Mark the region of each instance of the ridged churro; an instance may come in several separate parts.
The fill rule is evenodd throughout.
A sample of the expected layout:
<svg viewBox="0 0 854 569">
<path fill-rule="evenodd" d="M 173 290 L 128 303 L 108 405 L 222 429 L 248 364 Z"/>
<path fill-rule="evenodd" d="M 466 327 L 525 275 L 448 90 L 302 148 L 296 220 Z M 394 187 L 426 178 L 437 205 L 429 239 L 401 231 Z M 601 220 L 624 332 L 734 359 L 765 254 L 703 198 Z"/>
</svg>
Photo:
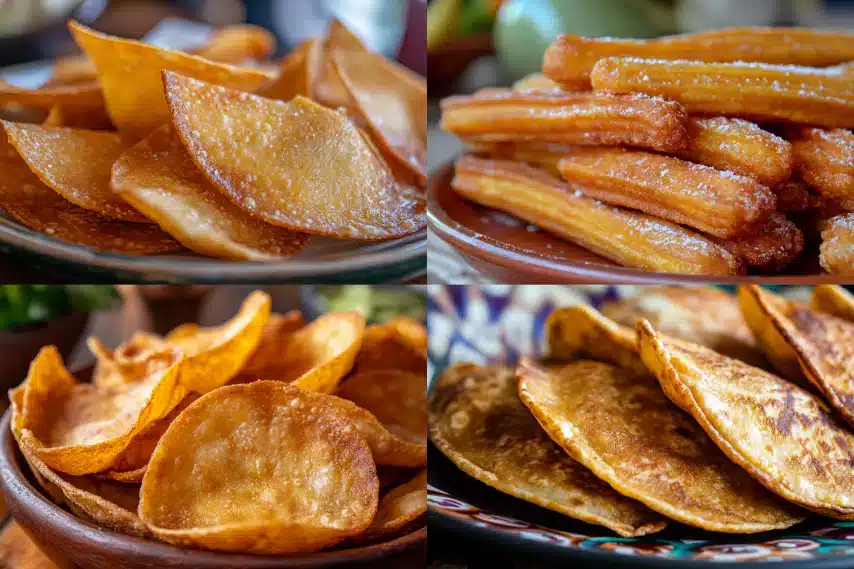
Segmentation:
<svg viewBox="0 0 854 569">
<path fill-rule="evenodd" d="M 477 154 L 485 155 L 493 159 L 510 160 L 522 162 L 545 169 L 551 174 L 559 178 L 561 175 L 558 166 L 559 161 L 570 151 L 571 146 L 549 143 L 506 143 L 472 142 L 468 144 L 468 151 Z"/>
<path fill-rule="evenodd" d="M 513 85 L 513 89 L 518 91 L 535 90 L 546 91 L 563 90 L 562 86 L 551 79 L 542 73 L 532 73 L 515 82 Z"/>
<path fill-rule="evenodd" d="M 839 202 L 845 209 L 854 210 L 854 132 L 843 129 L 826 129 L 810 127 L 792 127 L 787 134 L 793 146 L 796 172 L 821 195 Z"/>
<path fill-rule="evenodd" d="M 671 60 L 684 59 L 712 62 L 752 61 L 776 64 L 786 64 L 822 67 L 854 60 L 854 34 L 801 28 L 767 27 L 742 27 L 707 31 L 646 40 L 607 38 L 594 38 L 563 34 L 551 44 L 544 57 L 543 70 L 551 79 L 573 88 L 589 86 L 590 73 L 597 61 L 606 57 L 625 56 Z"/>
<path fill-rule="evenodd" d="M 441 128 L 468 140 L 495 142 L 521 142 L 534 141 L 584 145 L 633 146 L 668 152 L 684 148 L 688 142 L 685 124 L 688 118 L 681 105 L 674 102 L 639 94 L 629 95 L 528 91 L 515 91 L 507 89 L 488 89 L 471 96 L 453 96 L 442 101 Z"/>
<path fill-rule="evenodd" d="M 727 239 L 747 233 L 766 220 L 776 210 L 776 198 L 773 192 L 753 179 L 675 158 L 647 152 L 614 148 L 577 148 L 571 150 L 558 164 L 562 177 L 571 184 L 576 184 L 582 188 L 585 195 L 609 204 L 636 209 L 701 231 L 720 238 Z"/>
<path fill-rule="evenodd" d="M 854 128 L 854 85 L 849 76 L 828 70 L 796 66 L 738 62 L 730 63 L 711 63 L 683 60 L 673 61 L 624 57 L 609 57 L 596 62 L 590 78 L 595 91 L 619 93 L 644 93 L 679 101 L 691 114 L 735 116 L 757 121 L 799 123 L 840 128 Z"/>
<path fill-rule="evenodd" d="M 804 235 L 797 226 L 780 213 L 775 213 L 770 216 L 768 221 L 757 233 L 728 240 L 720 240 L 721 245 L 733 254 L 740 258 L 748 265 L 766 273 L 777 272 L 792 262 L 802 251 L 804 247 Z"/>
<path fill-rule="evenodd" d="M 453 187 L 462 196 L 483 205 L 501 210 L 533 223 L 547 231 L 576 243 L 600 255 L 623 265 L 642 269 L 678 273 L 729 275 L 743 273 L 743 264 L 723 247 L 707 238 L 681 226 L 643 214 L 609 206 L 587 197 L 541 170 L 521 163 L 464 156 L 457 163 Z"/>
<path fill-rule="evenodd" d="M 756 179 L 765 186 L 773 187 L 789 179 L 792 171 L 792 147 L 787 141 L 761 128 L 755 124 L 741 119 L 724 117 L 700 118 L 692 118 L 688 121 L 689 147 L 676 151 L 675 155 L 689 161 L 713 167 L 720 170 L 727 170 Z"/>
<path fill-rule="evenodd" d="M 854 275 L 854 213 L 848 213 L 830 219 L 822 232 L 822 243 L 820 247 L 820 261 L 823 268 L 831 274 Z"/>
</svg>

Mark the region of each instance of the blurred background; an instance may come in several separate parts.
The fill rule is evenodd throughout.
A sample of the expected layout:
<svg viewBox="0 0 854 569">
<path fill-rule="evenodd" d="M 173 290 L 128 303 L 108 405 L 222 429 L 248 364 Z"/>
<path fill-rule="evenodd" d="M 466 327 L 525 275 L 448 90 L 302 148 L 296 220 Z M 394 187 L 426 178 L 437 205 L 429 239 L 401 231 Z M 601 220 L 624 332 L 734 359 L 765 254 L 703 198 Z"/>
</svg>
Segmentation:
<svg viewBox="0 0 854 569">
<path fill-rule="evenodd" d="M 427 43 L 429 95 L 428 116 L 428 163 L 431 171 L 455 158 L 462 148 L 455 136 L 441 132 L 438 128 L 440 98 L 454 93 L 467 94 L 486 87 L 509 85 L 517 79 L 540 70 L 545 49 L 558 34 L 567 33 L 589 36 L 648 38 L 671 34 L 734 26 L 803 26 L 849 30 L 854 26 L 854 0 L 429 0 Z M 492 282 L 466 264 L 459 255 L 437 237 L 431 235 L 429 245 L 429 283 Z"/>
<path fill-rule="evenodd" d="M 0 67 L 67 54 L 76 49 L 65 27 L 66 20 L 71 16 L 102 31 L 126 37 L 142 38 L 167 18 L 181 18 L 218 27 L 236 23 L 247 22 L 263 26 L 276 33 L 279 40 L 279 52 L 283 54 L 307 37 L 321 35 L 331 17 L 337 17 L 372 49 L 390 57 L 397 57 L 405 64 L 422 74 L 427 70 L 424 49 L 426 26 L 426 0 L 0 0 Z"/>
</svg>

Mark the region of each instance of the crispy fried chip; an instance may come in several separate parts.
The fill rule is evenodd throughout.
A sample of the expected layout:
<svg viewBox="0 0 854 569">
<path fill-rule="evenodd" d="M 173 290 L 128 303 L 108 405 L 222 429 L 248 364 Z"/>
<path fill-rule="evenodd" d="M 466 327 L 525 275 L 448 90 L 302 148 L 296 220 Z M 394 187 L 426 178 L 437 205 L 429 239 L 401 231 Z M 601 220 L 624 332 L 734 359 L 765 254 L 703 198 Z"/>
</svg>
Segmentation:
<svg viewBox="0 0 854 569">
<path fill-rule="evenodd" d="M 161 70 L 166 69 L 180 72 L 190 76 L 237 89 L 252 91 L 257 89 L 271 78 L 260 71 L 244 68 L 239 68 L 207 60 L 201 57 L 162 48 L 136 41 L 103 35 L 73 21 L 68 25 L 76 41 L 96 66 L 107 109 L 113 122 L 119 130 L 138 140 L 169 120 L 169 113 L 163 94 Z"/>
<path fill-rule="evenodd" d="M 8 391 L 10 403 L 10 429 L 20 449 L 21 446 L 22 434 L 24 427 L 23 412 L 25 393 L 28 385 L 24 383 Z M 47 494 L 60 506 L 65 500 L 62 490 L 55 484 L 43 476 L 35 464 L 35 462 L 31 462 L 28 454 L 22 452 L 31 472 L 38 483 Z"/>
<path fill-rule="evenodd" d="M 638 324 L 639 344 L 643 361 L 657 377 L 668 398 L 692 415 L 727 456 L 773 492 L 798 505 L 828 516 L 844 519 L 854 519 L 854 491 L 850 483 L 854 461 L 854 435 L 833 417 L 820 399 L 777 376 L 696 345 L 666 341 L 646 322 Z"/>
<path fill-rule="evenodd" d="M 149 219 L 110 190 L 110 173 L 114 163 L 128 146 L 117 133 L 57 127 L 47 127 L 38 125 L 3 122 L 10 141 L 31 169 L 42 182 L 75 205 L 111 218 L 140 223 L 152 223 Z"/>
<path fill-rule="evenodd" d="M 52 77 L 41 87 L 63 86 L 74 85 L 82 83 L 96 83 L 98 79 L 97 71 L 94 65 L 88 57 L 84 54 L 76 54 L 70 56 L 62 57 L 54 61 L 53 72 Z"/>
<path fill-rule="evenodd" d="M 164 72 L 165 84 L 175 126 L 194 160 L 215 186 L 243 209 L 266 222 L 298 231 L 334 237 L 376 240 L 395 238 L 418 231 L 425 226 L 425 202 L 417 189 L 399 184 L 382 161 L 376 156 L 349 119 L 301 97 L 288 103 L 266 99 L 205 83 L 170 72 Z"/>
<path fill-rule="evenodd" d="M 126 342 L 114 350 L 108 348 L 97 338 L 93 337 L 87 338 L 87 345 L 95 357 L 96 362 L 92 380 L 95 385 L 106 387 L 137 380 L 145 376 L 156 367 L 171 361 L 173 348 L 166 344 L 160 336 L 146 332 L 138 331 Z"/>
<path fill-rule="evenodd" d="M 430 435 L 433 442 L 452 462 L 469 475 L 502 492 L 583 521 L 604 526 L 624 536 L 635 536 L 658 532 L 668 524 L 666 520 L 642 504 L 619 494 L 585 468 L 570 458 L 542 429 L 517 396 L 515 372 L 511 367 L 482 367 L 470 364 L 457 364 L 444 372 L 437 380 L 430 399 Z"/>
<path fill-rule="evenodd" d="M 205 328 L 198 327 L 177 329 L 166 338 L 167 343 L 181 351 L 185 356 L 181 369 L 181 383 L 187 388 L 198 393 L 205 393 L 223 386 L 237 374 L 255 350 L 259 343 L 270 313 L 271 298 L 265 292 L 254 291 L 243 302 L 237 315 L 220 326 Z"/>
<path fill-rule="evenodd" d="M 789 527 L 803 520 L 804 513 L 767 491 L 746 472 L 727 458 L 696 423 L 667 399 L 654 377 L 647 373 L 639 374 L 604 363 L 585 360 L 546 369 L 524 358 L 517 369 L 519 395 L 522 401 L 553 440 L 571 456 L 623 495 L 638 500 L 654 510 L 672 519 L 709 530 L 731 533 L 753 533 Z"/>
<path fill-rule="evenodd" d="M 313 37 L 304 41 L 288 54 L 282 62 L 279 71 L 279 75 L 275 80 L 258 91 L 259 96 L 285 101 L 289 101 L 299 95 L 310 98 L 312 97 L 312 86 L 319 71 L 321 52 L 321 42 Z"/>
<path fill-rule="evenodd" d="M 165 253 L 180 250 L 179 244 L 153 224 L 131 224 L 106 217 L 74 205 L 43 184 L 4 136 L 0 136 L 0 207 L 10 216 L 25 226 L 53 238 L 105 251 L 139 255 Z"/>
<path fill-rule="evenodd" d="M 48 110 L 56 105 L 60 105 L 84 109 L 98 109 L 104 107 L 104 100 L 99 84 L 95 80 L 72 85 L 50 86 L 37 89 L 27 89 L 19 87 L 0 81 L 0 105 L 17 104 L 29 108 L 38 108 Z"/>
<path fill-rule="evenodd" d="M 334 392 L 340 381 L 350 372 L 362 341 L 365 328 L 365 318 L 357 312 L 337 312 L 323 315 L 310 324 L 288 335 L 286 344 L 282 346 L 278 360 L 269 362 L 269 366 L 254 371 L 257 378 L 283 381 L 308 390 L 329 393 Z"/>
<path fill-rule="evenodd" d="M 215 189 L 198 169 L 171 126 L 164 125 L 138 144 L 122 154 L 113 166 L 111 185 L 116 199 L 126 201 L 160 225 L 163 229 L 188 248 L 201 254 L 225 259 L 267 262 L 294 256 L 304 249 L 309 239 L 308 235 L 269 225 L 253 217 L 233 204 Z"/>
<path fill-rule="evenodd" d="M 420 442 L 425 438 L 427 430 L 426 373 L 412 373 L 404 371 L 388 369 L 384 370 L 374 370 L 358 373 L 348 378 L 338 391 L 338 395 L 353 402 L 372 413 L 391 431 L 412 441 Z"/>
<path fill-rule="evenodd" d="M 330 108 L 349 107 L 351 103 L 351 99 L 347 89 L 334 67 L 333 55 L 344 53 L 363 53 L 368 51 L 367 47 L 337 19 L 333 18 L 329 25 L 325 36 L 323 40 L 319 73 L 313 86 L 313 94 L 317 101 Z"/>
<path fill-rule="evenodd" d="M 427 513 L 427 497 L 426 493 L 427 479 L 427 470 L 424 469 L 408 482 L 396 487 L 380 498 L 377 513 L 368 529 L 362 534 L 356 537 L 355 541 L 374 541 L 388 538 L 398 533 Z"/>
<path fill-rule="evenodd" d="M 278 364 L 284 350 L 291 336 L 306 324 L 301 312 L 295 310 L 284 314 L 272 313 L 265 326 L 258 346 L 241 370 L 242 374 L 252 375 L 263 374 L 265 370 L 274 369 Z"/>
<path fill-rule="evenodd" d="M 829 314 L 854 323 L 854 296 L 845 289 L 837 285 L 815 285 L 813 289 L 811 306 L 813 310 L 824 313 Z"/>
<path fill-rule="evenodd" d="M 384 324 L 371 325 L 366 330 L 354 367 L 357 372 L 386 369 L 407 371 L 418 374 L 426 374 L 426 353 L 421 345 L 421 339 L 416 336 L 407 336 L 405 329 L 411 325 L 398 322 L 390 321 Z"/>
<path fill-rule="evenodd" d="M 191 52 L 198 56 L 212 61 L 237 65 L 241 64 L 248 60 L 264 60 L 271 56 L 276 48 L 276 38 L 273 33 L 262 27 L 244 24 L 223 27 L 216 31 L 203 46 Z"/>
<path fill-rule="evenodd" d="M 55 347 L 49 346 L 42 349 L 32 364 L 27 379 L 23 414 L 24 428 L 31 431 L 41 444 L 35 453 L 51 468 L 68 474 L 79 475 L 99 472 L 111 467 L 136 434 L 153 422 L 165 416 L 188 394 L 180 383 L 182 358 L 176 357 L 172 365 L 133 382 L 111 387 L 103 387 L 77 382 L 64 368 L 61 357 Z"/>
<path fill-rule="evenodd" d="M 78 109 L 74 107 L 57 106 L 52 107 L 42 124 L 43 126 L 54 127 L 65 127 L 92 130 L 102 130 L 113 131 L 114 127 L 105 109 Z"/>
<path fill-rule="evenodd" d="M 53 470 L 39 457 L 41 443 L 28 429 L 22 432 L 20 447 L 28 462 L 38 470 L 42 476 L 60 489 L 69 508 L 82 517 L 90 519 L 107 528 L 124 533 L 141 537 L 151 536 L 151 532 L 141 521 L 136 513 L 139 500 L 139 486 L 132 486 L 90 477 L 65 475 Z"/>
<path fill-rule="evenodd" d="M 251 384 L 223 387 L 199 399 L 175 420 L 157 446 L 142 484 L 139 515 L 157 536 L 170 543 L 220 550 L 273 554 L 317 551 L 367 529 L 378 508 L 378 481 L 370 450 L 352 424 L 338 417 L 322 414 L 304 391 L 280 382 L 259 381 Z"/>
<path fill-rule="evenodd" d="M 421 89 L 399 74 L 396 69 L 382 56 L 368 52 L 351 52 L 341 51 L 333 54 L 333 63 L 355 106 L 386 156 L 409 170 L 423 186 L 427 179 L 427 140 L 422 137 L 417 124 L 418 117 L 424 116 L 427 111 L 427 88 Z"/>
<path fill-rule="evenodd" d="M 841 318 L 813 310 L 794 302 L 777 297 L 770 292 L 755 285 L 745 286 L 745 302 L 756 302 L 758 310 L 766 321 L 762 326 L 772 326 L 788 345 L 806 378 L 819 389 L 824 398 L 845 420 L 854 426 L 854 385 L 850 379 L 854 374 L 854 351 L 851 344 L 854 334 L 854 323 Z"/>
</svg>

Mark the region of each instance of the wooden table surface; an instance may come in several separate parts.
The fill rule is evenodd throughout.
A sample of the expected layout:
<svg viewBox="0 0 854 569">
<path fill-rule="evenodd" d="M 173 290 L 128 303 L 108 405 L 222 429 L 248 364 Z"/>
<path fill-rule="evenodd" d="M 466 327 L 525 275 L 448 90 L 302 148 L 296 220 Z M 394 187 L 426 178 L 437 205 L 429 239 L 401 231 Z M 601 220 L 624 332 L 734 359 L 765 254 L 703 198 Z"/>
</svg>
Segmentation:
<svg viewBox="0 0 854 569">
<path fill-rule="evenodd" d="M 248 293 L 257 288 L 267 291 L 272 297 L 272 309 L 278 313 L 300 308 L 299 290 L 297 286 L 252 287 L 234 286 L 201 287 L 202 296 L 196 299 L 191 298 L 174 301 L 158 301 L 146 300 L 140 293 L 139 286 L 122 286 L 124 301 L 120 310 L 93 314 L 81 340 L 93 334 L 110 347 L 115 347 L 138 330 L 146 330 L 164 333 L 176 324 L 194 319 L 202 325 L 215 325 L 223 322 L 236 313 L 242 301 Z M 0 532 L 0 569 L 77 569 L 56 566 L 42 554 L 20 527 L 10 518 L 0 495 L 0 519 L 4 520 L 3 528 Z M 420 550 L 415 550 L 395 560 L 389 569 L 408 569 L 423 566 L 425 553 Z M 69 360 L 69 367 L 84 365 L 91 362 L 91 356 L 82 340 Z M 0 405 L 4 410 L 7 404 L 4 396 Z"/>
</svg>

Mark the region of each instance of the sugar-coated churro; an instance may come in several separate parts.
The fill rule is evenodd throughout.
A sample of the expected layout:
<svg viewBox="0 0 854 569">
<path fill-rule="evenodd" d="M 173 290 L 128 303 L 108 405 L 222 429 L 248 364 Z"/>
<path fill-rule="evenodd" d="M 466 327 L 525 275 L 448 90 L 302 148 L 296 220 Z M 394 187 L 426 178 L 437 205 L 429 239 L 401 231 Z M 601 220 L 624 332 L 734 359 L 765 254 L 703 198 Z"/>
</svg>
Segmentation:
<svg viewBox="0 0 854 569">
<path fill-rule="evenodd" d="M 854 210 L 854 132 L 843 129 L 828 129 L 809 127 L 792 127 L 787 134 L 793 146 L 796 172 L 821 195 L 837 201 L 846 209 Z"/>
<path fill-rule="evenodd" d="M 822 243 L 820 247 L 820 261 L 823 268 L 831 274 L 854 275 L 854 213 L 848 213 L 831 218 L 822 231 Z"/>
<path fill-rule="evenodd" d="M 583 188 L 584 194 L 606 203 L 635 209 L 694 228 L 714 236 L 726 239 L 747 233 L 766 220 L 776 210 L 776 198 L 773 192 L 753 179 L 675 158 L 643 151 L 601 147 L 593 148 L 576 147 L 558 162 L 563 179 Z"/>
<path fill-rule="evenodd" d="M 453 96 L 442 101 L 441 128 L 469 140 L 497 142 L 522 142 L 533 141 L 585 145 L 627 145 L 668 152 L 684 148 L 687 144 L 686 122 L 688 118 L 680 104 L 671 101 L 639 94 L 630 95 L 529 91 L 515 91 L 507 89 L 488 89 L 471 96 Z"/>
<path fill-rule="evenodd" d="M 743 264 L 723 247 L 707 238 L 679 225 L 640 213 L 609 206 L 589 198 L 541 170 L 518 162 L 485 159 L 464 155 L 457 163 L 453 187 L 462 196 L 477 203 L 504 211 L 537 225 L 547 231 L 576 243 L 602 256 L 626 266 L 650 270 L 683 273 L 725 275 L 743 273 Z"/>
<path fill-rule="evenodd" d="M 758 121 L 799 123 L 831 127 L 854 128 L 854 84 L 849 77 L 837 72 L 805 67 L 738 62 L 732 63 L 711 63 L 683 60 L 673 61 L 624 57 L 612 57 L 600 60 L 593 68 L 591 79 L 595 91 L 619 93 L 644 93 L 679 101 L 689 113 L 696 114 L 734 116 Z"/>
<path fill-rule="evenodd" d="M 721 245 L 741 259 L 749 266 L 754 267 L 763 272 L 776 272 L 788 265 L 801 253 L 804 247 L 804 235 L 797 226 L 780 213 L 775 213 L 770 216 L 767 223 L 754 234 L 727 240 L 720 240 Z"/>
<path fill-rule="evenodd" d="M 501 143 L 479 142 L 474 141 L 467 144 L 469 152 L 490 157 L 490 158 L 522 162 L 545 169 L 554 176 L 560 177 L 560 171 L 558 167 L 559 160 L 570 151 L 571 146 L 549 143 Z"/>
<path fill-rule="evenodd" d="M 595 38 L 572 35 L 562 35 L 551 44 L 544 57 L 543 70 L 553 80 L 576 89 L 588 86 L 591 71 L 597 61 L 605 57 L 626 56 L 671 60 L 684 59 L 712 62 L 752 61 L 776 64 L 787 64 L 822 67 L 854 60 L 854 34 L 802 28 L 766 27 L 743 27 L 713 30 L 645 40 L 609 38 Z"/>
<path fill-rule="evenodd" d="M 513 85 L 513 89 L 519 91 L 533 90 L 548 91 L 563 90 L 560 84 L 557 83 L 542 73 L 532 73 L 516 81 Z"/>
<path fill-rule="evenodd" d="M 798 212 L 806 210 L 812 206 L 814 197 L 811 193 L 808 185 L 804 181 L 794 179 L 773 188 L 774 191 L 777 196 L 777 210 L 783 214 Z"/>
<path fill-rule="evenodd" d="M 787 141 L 761 128 L 755 124 L 741 119 L 724 117 L 702 118 L 692 118 L 688 121 L 689 143 L 687 148 L 676 151 L 675 155 L 689 161 L 713 167 L 720 170 L 727 170 L 756 179 L 762 184 L 773 187 L 789 179 L 792 171 L 792 147 Z"/>
</svg>

